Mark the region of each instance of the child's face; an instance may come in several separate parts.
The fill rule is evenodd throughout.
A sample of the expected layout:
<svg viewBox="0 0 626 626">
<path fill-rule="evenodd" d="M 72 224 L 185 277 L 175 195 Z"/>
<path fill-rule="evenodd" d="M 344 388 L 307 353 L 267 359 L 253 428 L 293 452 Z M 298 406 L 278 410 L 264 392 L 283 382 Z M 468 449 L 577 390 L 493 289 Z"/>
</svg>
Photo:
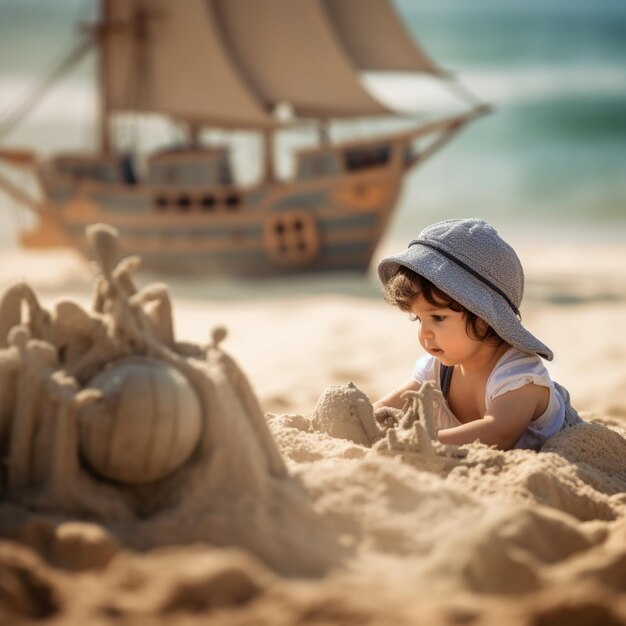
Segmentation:
<svg viewBox="0 0 626 626">
<path fill-rule="evenodd" d="M 468 333 L 465 314 L 461 311 L 454 311 L 448 307 L 434 306 L 425 299 L 421 293 L 412 300 L 411 310 L 419 326 L 419 342 L 426 351 L 437 358 L 447 366 L 468 363 L 489 348 L 489 344 L 476 338 L 472 338 Z"/>
</svg>

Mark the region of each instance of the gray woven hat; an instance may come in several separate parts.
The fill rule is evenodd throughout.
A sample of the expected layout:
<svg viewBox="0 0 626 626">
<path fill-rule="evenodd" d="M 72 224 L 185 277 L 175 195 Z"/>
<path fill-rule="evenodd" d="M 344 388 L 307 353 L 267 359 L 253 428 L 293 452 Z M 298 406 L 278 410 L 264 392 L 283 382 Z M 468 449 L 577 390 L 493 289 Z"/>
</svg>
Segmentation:
<svg viewBox="0 0 626 626">
<path fill-rule="evenodd" d="M 548 360 L 553 358 L 552 351 L 522 326 L 519 315 L 524 286 L 524 276 L 521 264 L 514 250 L 501 238 L 493 227 L 480 219 L 456 219 L 439 222 L 424 229 L 402 254 L 384 258 L 378 265 L 378 274 L 384 285 L 396 274 L 400 266 L 408 268 L 425 278 L 468 310 L 482 318 L 506 342 L 524 352 L 537 354 Z"/>
</svg>

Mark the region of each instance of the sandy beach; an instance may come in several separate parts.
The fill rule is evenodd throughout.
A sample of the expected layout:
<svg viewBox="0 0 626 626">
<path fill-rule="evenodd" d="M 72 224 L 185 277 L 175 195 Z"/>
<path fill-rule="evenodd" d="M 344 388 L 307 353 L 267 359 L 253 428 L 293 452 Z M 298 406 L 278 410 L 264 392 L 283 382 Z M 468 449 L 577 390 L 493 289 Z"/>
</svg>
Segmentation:
<svg viewBox="0 0 626 626">
<path fill-rule="evenodd" d="M 43 617 L 51 624 L 200 624 L 208 619 L 217 624 L 626 624 L 626 335 L 620 331 L 626 317 L 626 250 L 620 244 L 580 244 L 563 242 L 547 250 L 540 243 L 518 242 L 517 249 L 526 268 L 527 284 L 522 313 L 526 325 L 552 348 L 557 358 L 548 366 L 554 378 L 569 389 L 573 402 L 589 422 L 572 433 L 555 439 L 539 454 L 528 451 L 497 452 L 478 445 L 467 446 L 467 457 L 458 460 L 365 446 L 311 429 L 309 416 L 326 387 L 352 382 L 373 401 L 406 377 L 420 350 L 409 318 L 383 302 L 373 276 L 293 279 L 261 284 L 220 284 L 140 275 L 138 282 L 165 280 L 170 284 L 177 339 L 204 344 L 218 324 L 229 329 L 222 347 L 235 358 L 251 382 L 288 473 L 287 490 L 277 500 L 262 500 L 237 509 L 237 525 L 252 538 L 229 545 L 227 532 L 214 542 L 180 529 L 189 523 L 209 529 L 207 518 L 169 514 L 169 522 L 144 524 L 142 533 L 116 535 L 116 527 L 88 519 L 30 513 L 4 502 L 0 553 L 0 613 L 3 623 L 16 624 Z M 89 306 L 93 269 L 69 253 L 35 255 L 6 250 L 2 257 L 0 282 L 4 290 L 14 279 L 27 279 L 46 307 L 67 296 Z M 226 480 L 225 507 L 238 501 L 235 475 Z"/>
</svg>

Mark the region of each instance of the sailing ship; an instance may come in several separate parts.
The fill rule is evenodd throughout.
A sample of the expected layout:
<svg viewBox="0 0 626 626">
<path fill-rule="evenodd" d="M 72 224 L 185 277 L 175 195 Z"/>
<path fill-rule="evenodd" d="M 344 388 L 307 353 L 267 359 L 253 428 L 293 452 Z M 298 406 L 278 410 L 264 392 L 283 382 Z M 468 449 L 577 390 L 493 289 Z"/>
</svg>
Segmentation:
<svg viewBox="0 0 626 626">
<path fill-rule="evenodd" d="M 259 275 L 332 270 L 366 271 L 390 220 L 407 172 L 424 162 L 470 121 L 485 113 L 488 108 L 469 98 L 461 113 L 420 122 L 406 129 L 343 141 L 332 140 L 328 131 L 333 122 L 398 116 L 398 112 L 374 96 L 363 83 L 361 72 L 412 72 L 458 87 L 457 81 L 434 61 L 408 33 L 390 0 L 101 0 L 98 20 L 85 29 L 75 51 L 49 76 L 47 87 L 92 49 L 97 51 L 99 98 L 99 146 L 91 154 L 58 154 L 43 160 L 28 152 L 8 148 L 0 151 L 2 163 L 31 168 L 41 190 L 40 199 L 20 188 L 6 176 L 0 176 L 0 189 L 37 213 L 36 227 L 19 234 L 24 248 L 70 246 L 88 256 L 84 230 L 89 223 L 104 222 L 117 228 L 124 254 L 140 254 L 145 265 L 160 269 Z M 115 117 L 128 113 L 165 115 L 185 130 L 185 141 L 147 156 L 139 173 L 135 156 L 115 138 Z M 228 148 L 203 142 L 205 129 L 257 132 L 264 148 L 261 180 L 243 185 L 235 177 Z M 299 125 L 316 127 L 319 142 L 295 153 L 294 174 L 287 180 L 276 175 L 274 148 L 276 133 Z"/>
</svg>

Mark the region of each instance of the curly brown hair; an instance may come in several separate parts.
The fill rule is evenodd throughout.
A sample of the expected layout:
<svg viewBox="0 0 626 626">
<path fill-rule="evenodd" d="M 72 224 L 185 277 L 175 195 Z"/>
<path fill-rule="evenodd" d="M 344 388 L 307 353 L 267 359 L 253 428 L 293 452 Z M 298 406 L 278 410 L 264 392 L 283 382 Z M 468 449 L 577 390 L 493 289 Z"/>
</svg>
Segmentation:
<svg viewBox="0 0 626 626">
<path fill-rule="evenodd" d="M 482 341 L 496 339 L 499 343 L 503 341 L 492 328 L 488 325 L 478 316 L 464 307 L 428 280 L 406 267 L 400 266 L 395 274 L 383 287 L 385 301 L 405 312 L 411 312 L 411 303 L 420 293 L 428 303 L 435 307 L 448 308 L 454 311 L 462 312 L 466 320 L 466 328 L 468 336 Z"/>
</svg>

